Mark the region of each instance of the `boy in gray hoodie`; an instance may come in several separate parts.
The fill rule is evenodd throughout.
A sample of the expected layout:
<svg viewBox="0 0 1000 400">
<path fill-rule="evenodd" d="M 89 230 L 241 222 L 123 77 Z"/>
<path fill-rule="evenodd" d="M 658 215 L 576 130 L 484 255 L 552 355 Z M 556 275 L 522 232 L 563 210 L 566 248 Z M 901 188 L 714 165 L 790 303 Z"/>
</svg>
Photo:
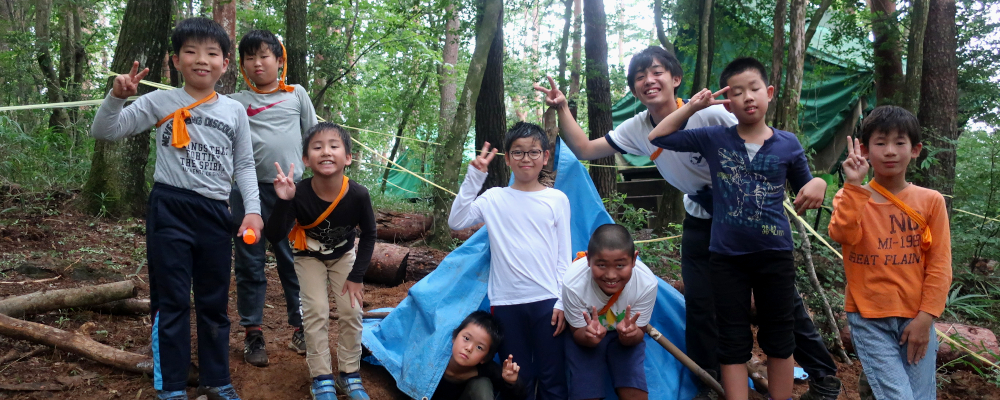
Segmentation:
<svg viewBox="0 0 1000 400">
<path fill-rule="evenodd" d="M 205 18 L 191 18 L 179 22 L 172 35 L 173 62 L 184 77 L 185 87 L 178 89 L 156 91 L 138 98 L 133 104 L 123 108 L 127 98 L 136 94 L 138 85 L 149 69 L 137 72 L 139 63 L 135 62 L 130 73 L 117 76 L 92 125 L 91 134 L 98 139 L 113 140 L 146 132 L 155 125 L 156 159 L 153 188 L 149 197 L 147 220 L 147 251 L 152 321 L 153 382 L 158 399 L 187 400 L 186 384 L 191 355 L 190 332 L 190 302 L 193 295 L 197 317 L 200 386 L 197 393 L 212 399 L 240 399 L 231 384 L 229 369 L 229 320 L 227 312 L 232 240 L 228 201 L 233 177 L 244 189 L 243 205 L 246 213 L 239 228 L 239 236 L 250 230 L 260 233 L 262 226 L 247 115 L 238 102 L 215 93 L 214 86 L 228 66 L 231 41 L 219 23 Z"/>
</svg>

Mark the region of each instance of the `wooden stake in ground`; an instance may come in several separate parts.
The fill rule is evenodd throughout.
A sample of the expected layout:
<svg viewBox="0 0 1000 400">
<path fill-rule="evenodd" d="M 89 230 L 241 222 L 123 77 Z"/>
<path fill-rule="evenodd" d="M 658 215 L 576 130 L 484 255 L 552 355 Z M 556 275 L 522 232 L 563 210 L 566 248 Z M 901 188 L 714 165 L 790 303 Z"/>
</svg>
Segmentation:
<svg viewBox="0 0 1000 400">
<path fill-rule="evenodd" d="M 794 215 L 789 215 L 801 237 L 802 243 L 802 251 L 806 261 L 806 265 L 810 280 L 815 290 L 820 296 L 828 324 L 828 328 L 832 332 L 837 348 L 837 356 L 848 366 L 852 365 L 852 362 L 845 352 L 843 343 L 840 337 L 840 330 L 838 326 L 827 297 L 818 279 L 812 257 L 811 252 L 811 243 L 805 227 L 799 218 Z"/>
<path fill-rule="evenodd" d="M 21 317 L 25 315 L 42 313 L 60 309 L 89 306 L 135 297 L 138 293 L 135 285 L 130 281 L 121 281 L 114 283 L 70 289 L 65 289 L 35 292 L 30 294 L 0 300 L 0 314 L 16 317 Z"/>
<path fill-rule="evenodd" d="M 0 335 L 41 344 L 82 356 L 97 362 L 127 371 L 139 373 L 152 374 L 153 370 L 153 361 L 151 357 L 141 355 L 125 351 L 96 342 L 85 334 L 70 332 L 45 325 L 21 320 L 4 315 L 0 315 Z"/>
</svg>

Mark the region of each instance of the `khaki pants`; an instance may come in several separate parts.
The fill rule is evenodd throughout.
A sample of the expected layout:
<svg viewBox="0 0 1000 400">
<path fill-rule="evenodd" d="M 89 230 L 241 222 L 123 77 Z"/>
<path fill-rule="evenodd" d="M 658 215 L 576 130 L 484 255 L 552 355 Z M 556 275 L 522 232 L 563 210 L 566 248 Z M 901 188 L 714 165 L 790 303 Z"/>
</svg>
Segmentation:
<svg viewBox="0 0 1000 400">
<path fill-rule="evenodd" d="M 353 267 L 356 257 L 356 251 L 352 249 L 339 259 L 323 261 L 310 257 L 295 257 L 294 263 L 300 286 L 300 294 L 303 317 L 303 328 L 307 351 L 306 359 L 311 377 L 333 373 L 328 331 L 330 306 L 328 294 L 332 292 L 337 304 L 339 329 L 338 334 L 338 368 L 340 372 L 347 373 L 357 372 L 360 367 L 362 323 L 362 305 L 357 303 L 353 309 L 348 294 L 341 295 L 346 280 Z"/>
</svg>

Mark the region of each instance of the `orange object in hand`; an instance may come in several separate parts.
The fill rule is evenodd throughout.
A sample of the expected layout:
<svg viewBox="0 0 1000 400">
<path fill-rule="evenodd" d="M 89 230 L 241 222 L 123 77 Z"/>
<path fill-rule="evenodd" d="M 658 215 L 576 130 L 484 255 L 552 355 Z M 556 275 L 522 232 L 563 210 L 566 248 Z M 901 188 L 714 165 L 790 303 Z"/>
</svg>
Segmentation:
<svg viewBox="0 0 1000 400">
<path fill-rule="evenodd" d="M 244 232 L 242 237 L 244 242 L 251 245 L 255 243 L 257 239 L 256 235 L 253 229 L 248 228 Z"/>
</svg>

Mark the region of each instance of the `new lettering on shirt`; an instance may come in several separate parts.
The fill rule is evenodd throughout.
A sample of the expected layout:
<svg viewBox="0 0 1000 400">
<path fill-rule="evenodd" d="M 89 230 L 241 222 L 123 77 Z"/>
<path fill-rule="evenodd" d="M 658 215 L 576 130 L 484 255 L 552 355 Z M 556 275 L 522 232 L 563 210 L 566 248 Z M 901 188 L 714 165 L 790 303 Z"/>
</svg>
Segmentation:
<svg viewBox="0 0 1000 400">
<path fill-rule="evenodd" d="M 183 148 L 185 155 L 179 158 L 182 169 L 188 173 L 219 177 L 228 177 L 221 158 L 231 156 L 233 149 L 231 145 L 224 147 L 195 142 L 193 137 L 191 142 Z M 230 144 L 234 141 L 235 132 L 231 125 L 219 120 L 202 116 L 193 116 L 185 121 L 189 126 L 196 125 L 214 129 L 226 135 Z M 161 129 L 162 133 L 160 145 L 164 147 L 171 147 L 172 130 L 172 120 L 166 123 Z"/>
<path fill-rule="evenodd" d="M 884 251 L 890 251 L 902 249 L 909 249 L 910 251 L 903 254 L 867 254 L 850 251 L 847 257 L 848 261 L 860 265 L 871 265 L 890 266 L 919 264 L 922 260 L 920 247 L 921 243 L 920 226 L 902 211 L 897 214 L 890 214 L 886 217 L 890 223 L 890 237 L 876 238 L 878 245 L 877 250 Z"/>
</svg>

